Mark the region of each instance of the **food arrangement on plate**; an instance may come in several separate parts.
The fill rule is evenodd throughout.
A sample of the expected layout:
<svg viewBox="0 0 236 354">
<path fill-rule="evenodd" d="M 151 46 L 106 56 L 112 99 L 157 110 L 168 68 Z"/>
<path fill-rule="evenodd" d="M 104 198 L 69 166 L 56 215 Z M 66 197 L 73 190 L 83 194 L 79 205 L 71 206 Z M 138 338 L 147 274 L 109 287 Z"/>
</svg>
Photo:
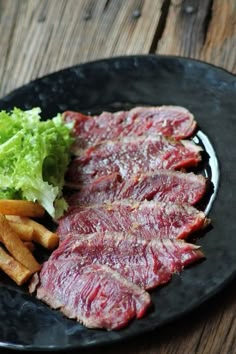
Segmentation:
<svg viewBox="0 0 236 354">
<path fill-rule="evenodd" d="M 46 229 L 43 225 L 32 218 L 42 218 L 46 211 L 54 218 L 63 213 L 66 204 L 62 196 L 62 189 L 64 182 L 64 174 L 69 161 L 69 147 L 72 141 L 70 134 L 70 129 L 59 116 L 45 122 L 40 121 L 40 109 L 36 108 L 25 112 L 15 108 L 11 113 L 0 111 L 0 124 L 1 128 L 0 143 L 0 214 L 1 242 L 4 246 L 0 248 L 0 268 L 7 274 L 20 286 L 24 283 L 36 272 L 42 268 L 30 251 L 34 249 L 35 242 L 47 249 L 53 249 L 58 245 L 59 239 L 57 234 Z"/>
<path fill-rule="evenodd" d="M 114 113 L 104 112 L 96 116 L 87 116 L 78 112 L 68 111 L 48 121 L 40 122 L 39 109 L 24 112 L 16 109 L 10 114 L 2 112 L 2 121 L 7 120 L 14 128 L 1 144 L 9 147 L 2 153 L 7 164 L 2 166 L 0 187 L 2 200 L 23 199 L 33 207 L 40 205 L 57 223 L 56 232 L 46 230 L 42 225 L 35 227 L 35 221 L 25 217 L 41 215 L 23 215 L 17 211 L 11 213 L 1 211 L 0 221 L 9 234 L 18 234 L 17 242 L 22 239 L 18 230 L 13 231 L 12 223 L 33 228 L 31 241 L 49 240 L 50 249 L 56 248 L 45 263 L 36 267 L 25 278 L 25 282 L 34 274 L 29 283 L 30 292 L 54 309 L 59 309 L 68 317 L 79 321 L 89 328 L 121 329 L 133 319 L 143 317 L 152 304 L 149 290 L 169 282 L 173 274 L 182 272 L 183 268 L 205 257 L 197 244 L 189 242 L 186 238 L 209 225 L 209 221 L 202 210 L 198 207 L 208 188 L 208 180 L 202 175 L 194 172 L 201 162 L 201 148 L 189 139 L 194 135 L 197 124 L 192 114 L 186 108 L 175 106 L 156 107 L 137 107 L 129 111 L 121 111 Z M 18 267 L 24 265 L 21 258 L 17 259 L 2 235 L 2 240 L 9 253 L 2 248 L 5 258 L 0 266 L 7 274 L 12 275 L 2 264 L 8 264 L 7 257 L 15 257 Z M 25 253 L 28 245 L 23 244 Z M 41 227 L 44 232 L 36 232 Z M 8 165 L 15 168 L 7 170 Z M 12 203 L 17 206 L 18 200 Z"/>
</svg>

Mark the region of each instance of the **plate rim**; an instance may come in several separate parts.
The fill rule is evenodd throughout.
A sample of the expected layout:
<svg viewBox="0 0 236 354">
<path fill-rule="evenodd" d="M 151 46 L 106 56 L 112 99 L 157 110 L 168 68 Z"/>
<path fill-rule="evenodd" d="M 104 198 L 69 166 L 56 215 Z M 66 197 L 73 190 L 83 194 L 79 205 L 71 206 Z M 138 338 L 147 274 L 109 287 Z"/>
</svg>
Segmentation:
<svg viewBox="0 0 236 354">
<path fill-rule="evenodd" d="M 191 62 L 195 62 L 200 64 L 204 66 L 208 66 L 214 69 L 222 72 L 232 77 L 236 77 L 236 73 L 231 72 L 225 68 L 209 62 L 194 58 L 190 58 L 186 56 L 173 55 L 155 54 L 134 54 L 132 55 L 120 55 L 109 57 L 100 58 L 96 60 L 96 59 L 90 60 L 92 61 L 83 62 L 57 70 L 43 75 L 31 80 L 12 90 L 4 95 L 0 97 L 0 101 L 4 100 L 9 97 L 10 97 L 19 91 L 25 88 L 29 85 L 34 84 L 44 79 L 73 69 L 79 67 L 85 67 L 89 65 L 98 64 L 104 62 L 104 63 L 119 60 L 142 58 L 146 58 L 152 59 L 150 58 L 159 59 L 174 59 L 182 61 Z"/>
</svg>

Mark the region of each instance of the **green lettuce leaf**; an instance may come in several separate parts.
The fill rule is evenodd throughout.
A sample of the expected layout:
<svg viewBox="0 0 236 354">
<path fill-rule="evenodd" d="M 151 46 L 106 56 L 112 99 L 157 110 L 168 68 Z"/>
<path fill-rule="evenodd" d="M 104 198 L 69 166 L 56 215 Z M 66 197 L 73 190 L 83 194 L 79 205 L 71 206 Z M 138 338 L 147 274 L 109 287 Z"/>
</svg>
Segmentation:
<svg viewBox="0 0 236 354">
<path fill-rule="evenodd" d="M 61 115 L 59 114 L 52 119 L 41 121 L 40 112 L 40 108 L 35 108 L 26 112 L 16 108 L 10 113 L 4 111 L 0 112 L 0 199 L 25 199 L 31 201 L 38 201 L 52 217 L 56 219 L 61 216 L 67 207 L 67 205 L 62 195 L 62 190 L 64 183 L 64 175 L 70 160 L 70 148 L 73 141 L 71 134 L 72 125 L 64 123 Z"/>
</svg>

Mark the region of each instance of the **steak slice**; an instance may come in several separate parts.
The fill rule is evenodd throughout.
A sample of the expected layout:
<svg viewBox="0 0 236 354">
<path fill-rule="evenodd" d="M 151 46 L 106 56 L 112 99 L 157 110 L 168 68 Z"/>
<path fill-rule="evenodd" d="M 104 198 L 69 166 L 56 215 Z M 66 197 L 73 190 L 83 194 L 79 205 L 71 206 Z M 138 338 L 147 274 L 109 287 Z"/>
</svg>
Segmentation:
<svg viewBox="0 0 236 354">
<path fill-rule="evenodd" d="M 98 232 L 123 232 L 132 233 L 136 235 L 141 235 L 144 239 L 161 238 L 186 238 L 189 234 L 202 228 L 206 225 L 206 218 L 204 213 L 189 205 L 185 204 L 181 205 L 170 203 L 148 201 L 139 203 L 119 202 L 109 204 L 88 206 L 89 207 L 71 207 L 66 215 L 60 219 L 57 231 L 61 239 L 65 238 L 69 233 L 82 234 L 88 234 Z"/>
<path fill-rule="evenodd" d="M 127 325 L 130 320 L 143 317 L 151 303 L 150 295 L 145 291 L 122 276 L 117 272 L 106 266 L 98 264 L 93 264 L 83 267 L 77 262 L 71 259 L 64 259 L 50 262 L 50 260 L 44 263 L 36 281 L 33 278 L 33 285 L 30 289 L 31 293 L 36 287 L 36 297 L 45 302 L 54 309 L 59 309 L 68 317 L 79 321 L 89 328 L 105 328 L 109 330 L 115 329 L 119 329 Z"/>
<path fill-rule="evenodd" d="M 192 114 L 185 108 L 177 106 L 162 106 L 158 107 L 139 107 L 132 109 L 129 111 L 122 111 L 114 113 L 104 112 L 99 115 L 89 116 L 77 112 L 69 111 L 64 112 L 63 117 L 65 121 L 74 123 L 74 134 L 77 138 L 75 146 L 77 148 L 82 148 L 94 145 L 106 140 L 113 140 L 120 137 L 131 136 L 139 136 L 144 134 L 153 135 L 161 134 L 169 137 L 173 137 L 179 140 L 191 136 L 196 128 L 196 122 Z"/>
<path fill-rule="evenodd" d="M 201 159 L 200 152 L 201 148 L 189 141 L 176 141 L 168 139 L 162 136 L 141 136 L 143 137 L 125 138 L 115 141 L 107 141 L 101 144 L 89 148 L 83 151 L 80 156 L 73 160 L 66 175 L 66 179 L 68 183 L 78 184 L 83 182 L 88 183 L 94 178 L 114 173 L 118 173 L 124 180 L 134 175 L 139 175 L 159 169 L 177 169 L 186 168 L 197 165 Z"/>
<path fill-rule="evenodd" d="M 84 186 L 81 187 L 80 190 L 68 195 L 67 202 L 68 200 L 69 205 L 78 205 L 101 204 L 105 202 L 112 202 L 127 199 L 131 199 L 137 201 L 150 200 L 181 203 L 187 203 L 194 205 L 202 198 L 206 191 L 206 179 L 201 175 L 197 175 L 193 173 L 183 173 L 178 171 L 160 170 L 155 171 L 155 172 L 132 177 L 127 180 L 122 180 L 118 174 L 113 174 L 98 178 Z M 70 187 L 76 188 L 77 184 Z"/>
<path fill-rule="evenodd" d="M 125 233 L 96 233 L 94 234 L 86 235 L 79 238 L 72 234 L 61 243 L 58 249 L 54 251 L 50 259 L 51 261 L 55 261 L 65 259 L 72 259 L 82 267 L 92 264 L 100 264 L 108 266 L 122 275 L 132 282 L 144 289 L 151 289 L 168 282 L 171 278 L 173 273 L 180 272 L 186 266 L 202 258 L 203 255 L 198 246 L 180 240 L 162 239 L 156 239 L 149 241 L 133 235 L 129 235 Z"/>
</svg>

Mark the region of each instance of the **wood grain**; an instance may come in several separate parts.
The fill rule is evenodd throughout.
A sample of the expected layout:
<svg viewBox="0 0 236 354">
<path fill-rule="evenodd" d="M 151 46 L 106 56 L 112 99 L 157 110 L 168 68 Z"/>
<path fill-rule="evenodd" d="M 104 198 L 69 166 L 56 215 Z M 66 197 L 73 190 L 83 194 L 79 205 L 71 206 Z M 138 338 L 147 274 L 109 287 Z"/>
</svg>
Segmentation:
<svg viewBox="0 0 236 354">
<path fill-rule="evenodd" d="M 156 53 L 161 54 L 168 54 L 184 56 L 203 60 L 215 64 L 235 73 L 236 71 L 236 1 L 234 0 L 179 0 L 172 0 L 163 34 L 157 45 Z"/>
<path fill-rule="evenodd" d="M 235 73 L 236 69 L 236 0 L 45 0 L 0 0 L 0 97 L 37 77 L 79 63 L 116 55 L 140 53 L 144 54 L 151 53 L 178 55 L 201 59 L 223 67 Z M 236 282 L 235 280 L 219 294 L 205 305 L 181 319 L 156 331 L 125 342 L 103 348 L 86 350 L 82 353 L 95 354 L 121 353 L 152 354 L 236 354 Z M 1 349 L 1 354 L 9 352 Z"/>
<path fill-rule="evenodd" d="M 111 1 L 103 0 L 45 0 L 38 1 L 32 0 L 27 1 L 15 0 L 0 0 L 1 16 L 0 24 L 1 70 L 1 76 L 0 97 L 13 89 L 35 78 L 56 70 L 93 59 L 125 54 L 148 53 L 161 15 L 162 0 L 115 0 Z"/>
<path fill-rule="evenodd" d="M 189 57 L 199 57 L 202 46 L 204 42 L 204 28 L 211 0 L 182 1 L 178 0 L 172 0 L 170 6 L 165 29 L 157 47 L 157 53 L 162 54 L 166 54 L 179 55 Z"/>
<path fill-rule="evenodd" d="M 225 68 L 232 72 L 236 73 L 236 0 L 227 0 L 223 1 L 219 0 L 214 0 L 212 7 L 212 16 L 207 33 L 205 42 L 200 55 L 200 59 L 208 61 Z"/>
</svg>

